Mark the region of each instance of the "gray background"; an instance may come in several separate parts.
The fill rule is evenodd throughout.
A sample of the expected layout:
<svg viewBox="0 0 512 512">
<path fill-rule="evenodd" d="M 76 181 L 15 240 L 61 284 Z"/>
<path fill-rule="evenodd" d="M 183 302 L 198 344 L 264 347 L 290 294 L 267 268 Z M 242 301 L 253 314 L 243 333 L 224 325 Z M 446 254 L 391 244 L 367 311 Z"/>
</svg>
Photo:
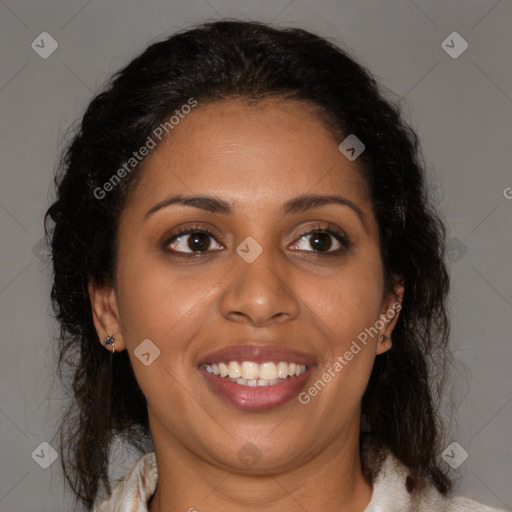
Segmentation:
<svg viewBox="0 0 512 512">
<path fill-rule="evenodd" d="M 1 171 L 0 202 L 1 249 L 0 293 L 1 315 L 0 430 L 0 508 L 1 512 L 58 511 L 71 510 L 70 495 L 63 484 L 58 461 L 43 470 L 31 456 L 35 449 L 41 460 L 49 453 L 43 442 L 56 446 L 52 436 L 64 403 L 62 388 L 55 381 L 51 340 L 58 328 L 49 314 L 50 275 L 42 241 L 42 216 L 50 201 L 52 172 L 67 129 L 83 112 L 84 108 L 107 77 L 153 41 L 195 23 L 226 17 L 260 20 L 307 28 L 337 41 L 373 72 L 386 89 L 403 98 L 406 117 L 419 133 L 437 201 L 450 230 L 453 329 L 452 342 L 459 377 L 453 404 L 446 410 L 446 417 L 456 420 L 446 445 L 455 440 L 469 455 L 460 466 L 456 492 L 508 510 L 512 507 L 511 466 L 512 381 L 510 332 L 511 316 L 511 248 L 510 212 L 512 208 L 511 143 L 512 106 L 511 37 L 512 2 L 508 1 L 386 1 L 280 0 L 244 1 L 225 0 L 155 1 L 26 1 L 0 0 L 0 53 Z M 43 60 L 30 45 L 43 32 L 48 32 L 60 45 L 52 55 Z M 470 45 L 458 58 L 451 58 L 440 44 L 456 30 Z M 450 455 L 455 461 L 464 453 L 458 447 Z"/>
</svg>

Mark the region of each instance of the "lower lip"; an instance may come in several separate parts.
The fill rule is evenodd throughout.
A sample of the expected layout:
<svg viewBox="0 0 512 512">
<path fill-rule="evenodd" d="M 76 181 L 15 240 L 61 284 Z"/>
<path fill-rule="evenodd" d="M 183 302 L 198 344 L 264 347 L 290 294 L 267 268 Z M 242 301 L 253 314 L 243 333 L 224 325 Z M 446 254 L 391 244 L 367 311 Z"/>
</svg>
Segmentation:
<svg viewBox="0 0 512 512">
<path fill-rule="evenodd" d="M 296 377 L 287 378 L 285 381 L 277 384 L 264 386 L 247 386 L 239 384 L 227 378 L 217 376 L 208 372 L 203 368 L 200 369 L 213 390 L 222 398 L 226 400 L 236 407 L 246 410 L 261 410 L 273 408 L 280 406 L 294 399 L 299 393 L 311 373 L 311 366 L 305 370 L 306 372 Z"/>
</svg>

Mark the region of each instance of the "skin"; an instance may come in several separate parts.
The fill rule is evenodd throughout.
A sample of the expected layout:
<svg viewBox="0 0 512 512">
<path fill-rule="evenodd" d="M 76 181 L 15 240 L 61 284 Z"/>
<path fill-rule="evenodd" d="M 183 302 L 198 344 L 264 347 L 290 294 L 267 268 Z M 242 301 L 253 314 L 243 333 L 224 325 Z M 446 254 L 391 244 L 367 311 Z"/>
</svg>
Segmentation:
<svg viewBox="0 0 512 512">
<path fill-rule="evenodd" d="M 364 510 L 371 498 L 371 486 L 363 477 L 359 455 L 360 404 L 376 356 L 391 348 L 391 340 L 380 340 L 381 334 L 390 337 L 398 315 L 387 321 L 379 332 L 306 406 L 295 399 L 282 406 L 264 411 L 241 411 L 214 394 L 196 366 L 199 358 L 219 348 L 252 340 L 262 344 L 280 344 L 313 355 L 319 364 L 303 390 L 307 390 L 367 327 L 372 326 L 401 297 L 403 286 L 395 286 L 396 295 L 385 293 L 377 223 L 357 161 L 351 162 L 338 151 L 340 141 L 309 105 L 291 100 L 267 100 L 249 105 L 233 99 L 196 107 L 144 161 L 141 178 L 121 215 L 119 229 L 119 253 L 115 287 L 89 285 L 95 325 L 101 341 L 109 334 L 115 335 L 115 351 L 128 350 L 138 383 L 147 398 L 150 425 L 159 471 L 159 484 L 150 505 L 150 512 L 189 510 L 209 511 L 302 510 L 315 511 Z M 175 203 L 146 216 L 148 211 L 166 198 L 177 193 L 185 195 L 212 194 L 232 203 L 232 213 L 215 213 Z M 361 216 L 349 206 L 330 204 L 283 216 L 281 208 L 288 200 L 306 194 L 343 196 L 359 208 Z M 190 251 L 187 235 L 165 246 L 177 228 L 196 224 L 214 230 L 208 250 L 188 258 L 171 251 Z M 321 251 L 311 235 L 301 236 L 312 228 L 330 226 L 346 234 L 350 242 L 348 249 L 326 234 L 321 241 L 331 242 L 330 254 Z M 160 349 L 160 356 L 146 367 L 133 354 L 139 343 L 148 338 Z M 236 253 L 236 247 L 249 235 L 264 249 L 256 260 L 249 264 Z M 262 453 L 260 461 L 248 468 L 237 455 L 249 441 Z"/>
</svg>

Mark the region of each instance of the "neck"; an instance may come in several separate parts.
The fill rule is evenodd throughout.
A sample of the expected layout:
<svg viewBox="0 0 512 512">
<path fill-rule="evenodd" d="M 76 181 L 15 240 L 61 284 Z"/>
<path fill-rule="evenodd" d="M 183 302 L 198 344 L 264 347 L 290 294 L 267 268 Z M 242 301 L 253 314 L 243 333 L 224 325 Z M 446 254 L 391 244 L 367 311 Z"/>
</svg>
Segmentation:
<svg viewBox="0 0 512 512">
<path fill-rule="evenodd" d="M 363 512 L 370 501 L 372 491 L 371 486 L 363 476 L 359 451 L 359 429 L 354 433 L 328 446 L 313 459 L 300 466 L 286 471 L 252 475 L 226 470 L 197 457 L 189 452 L 166 443 L 162 446 L 155 442 L 155 450 L 159 472 L 159 482 L 149 507 L 149 512 L 204 511 L 251 512 L 263 509 L 269 512 L 288 510 L 306 510 L 310 512 L 337 512 L 344 510 Z"/>
</svg>

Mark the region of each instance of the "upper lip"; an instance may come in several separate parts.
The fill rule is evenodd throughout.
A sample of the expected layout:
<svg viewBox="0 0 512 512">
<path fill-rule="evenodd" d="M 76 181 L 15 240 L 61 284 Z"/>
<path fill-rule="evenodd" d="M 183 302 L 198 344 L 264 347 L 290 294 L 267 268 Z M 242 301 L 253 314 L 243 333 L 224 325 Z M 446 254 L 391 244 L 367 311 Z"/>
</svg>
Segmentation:
<svg viewBox="0 0 512 512">
<path fill-rule="evenodd" d="M 221 362 L 234 361 L 250 361 L 258 363 L 283 361 L 312 366 L 316 364 L 316 360 L 313 356 L 292 349 L 282 345 L 266 345 L 251 343 L 242 344 L 227 346 L 210 353 L 199 359 L 198 367 L 205 364 L 217 364 Z"/>
</svg>

